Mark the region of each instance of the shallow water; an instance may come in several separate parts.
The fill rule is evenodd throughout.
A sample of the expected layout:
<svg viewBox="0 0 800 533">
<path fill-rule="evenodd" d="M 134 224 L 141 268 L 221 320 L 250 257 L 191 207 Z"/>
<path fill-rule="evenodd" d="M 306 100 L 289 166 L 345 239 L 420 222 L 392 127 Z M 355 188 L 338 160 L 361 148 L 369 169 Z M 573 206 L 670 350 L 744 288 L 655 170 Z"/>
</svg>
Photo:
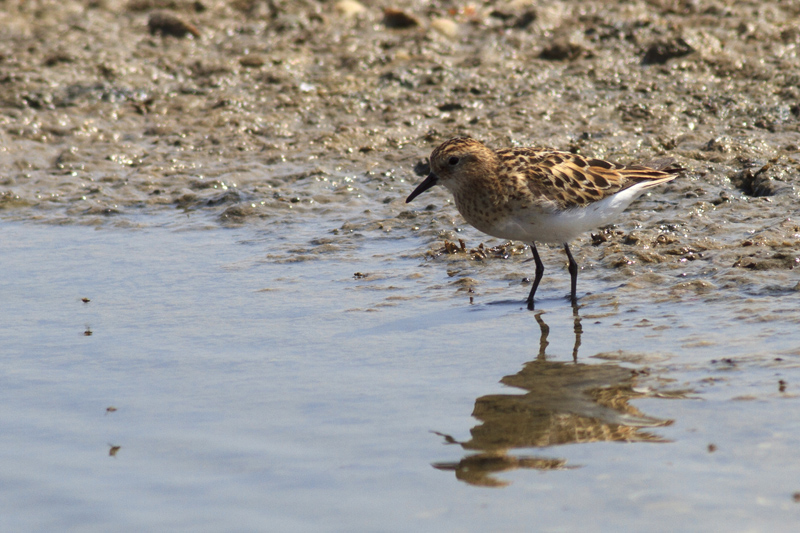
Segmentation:
<svg viewBox="0 0 800 533">
<path fill-rule="evenodd" d="M 402 255 L 422 243 L 413 239 L 362 242 L 357 252 L 328 252 L 317 260 L 282 263 L 264 258 L 286 236 L 281 230 L 187 228 L 179 216 L 160 216 L 143 230 L 3 223 L 3 347 L 1 471 L 3 530 L 276 530 L 508 530 L 534 523 L 540 531 L 617 528 L 661 530 L 790 530 L 800 516 L 797 449 L 800 432 L 796 388 L 800 380 L 799 298 L 795 294 L 745 299 L 750 314 L 708 297 L 661 303 L 636 302 L 636 295 L 586 297 L 575 315 L 560 293 L 545 291 L 535 314 L 523 309 L 524 287 L 516 286 L 506 296 L 470 305 L 465 295 L 426 287 L 430 277 L 444 282 L 444 270 Z M 589 291 L 605 283 L 590 274 L 582 282 Z M 355 278 L 354 272 L 382 272 L 381 279 Z M 284 229 L 297 236 L 306 231 L 298 224 Z"/>
</svg>

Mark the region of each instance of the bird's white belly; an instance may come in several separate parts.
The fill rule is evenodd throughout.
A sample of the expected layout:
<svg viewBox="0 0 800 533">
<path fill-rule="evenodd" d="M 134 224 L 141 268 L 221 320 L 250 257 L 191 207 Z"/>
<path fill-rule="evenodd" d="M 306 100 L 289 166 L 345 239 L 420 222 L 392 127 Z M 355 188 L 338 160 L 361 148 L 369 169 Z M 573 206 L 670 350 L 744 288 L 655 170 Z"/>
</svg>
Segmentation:
<svg viewBox="0 0 800 533">
<path fill-rule="evenodd" d="M 546 211 L 533 207 L 509 213 L 490 222 L 483 220 L 468 220 L 473 226 L 487 234 L 504 239 L 523 241 L 528 243 L 533 242 L 560 244 L 569 242 L 581 234 L 612 223 L 619 215 L 642 191 L 632 188 L 586 206 L 562 211 Z"/>
</svg>

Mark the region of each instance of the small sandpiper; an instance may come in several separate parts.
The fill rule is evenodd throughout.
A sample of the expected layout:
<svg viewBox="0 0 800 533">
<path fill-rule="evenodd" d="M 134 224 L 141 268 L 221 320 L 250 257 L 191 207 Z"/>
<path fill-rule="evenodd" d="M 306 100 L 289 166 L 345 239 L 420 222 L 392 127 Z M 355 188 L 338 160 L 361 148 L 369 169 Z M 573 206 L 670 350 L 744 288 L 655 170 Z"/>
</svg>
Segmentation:
<svg viewBox="0 0 800 533">
<path fill-rule="evenodd" d="M 537 148 L 511 148 L 495 150 L 472 138 L 460 137 L 448 140 L 435 149 L 430 156 L 431 174 L 407 197 L 407 203 L 438 183 L 444 185 L 454 196 L 457 209 L 468 223 L 483 232 L 502 239 L 523 241 L 530 244 L 536 267 L 535 278 L 527 300 L 527 309 L 534 310 L 534 296 L 543 275 L 544 267 L 536 247 L 536 242 L 563 244 L 569 263 L 568 269 L 571 276 L 571 301 L 575 306 L 578 268 L 567 243 L 584 232 L 609 224 L 640 195 L 648 189 L 676 178 L 685 169 L 679 168 L 657 169 L 635 165 L 626 166 L 567 152 Z"/>
</svg>

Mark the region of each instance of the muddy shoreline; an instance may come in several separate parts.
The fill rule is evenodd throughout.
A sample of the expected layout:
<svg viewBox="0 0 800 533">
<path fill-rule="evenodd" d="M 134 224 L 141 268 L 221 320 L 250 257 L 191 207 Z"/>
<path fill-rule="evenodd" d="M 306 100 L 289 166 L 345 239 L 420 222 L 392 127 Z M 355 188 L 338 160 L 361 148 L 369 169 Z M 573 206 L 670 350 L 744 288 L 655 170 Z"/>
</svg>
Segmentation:
<svg viewBox="0 0 800 533">
<path fill-rule="evenodd" d="M 800 89 L 798 6 L 743 3 L 642 2 L 588 5 L 581 2 L 485 2 L 473 4 L 401 2 L 380 8 L 354 2 L 103 0 L 91 2 L 13 2 L 2 14 L 0 49 L 0 216 L 9 219 L 96 225 L 146 225 L 146 213 L 174 210 L 205 215 L 210 224 L 261 226 L 320 216 L 322 239 L 343 240 L 352 235 L 423 235 L 434 252 L 444 250 L 444 239 L 457 243 L 462 222 L 443 190 L 430 195 L 428 207 L 403 204 L 432 148 L 450 136 L 469 134 L 495 147 L 538 144 L 628 163 L 665 155 L 677 159 L 690 173 L 634 205 L 617 227 L 581 241 L 582 262 L 624 270 L 662 263 L 690 278 L 691 290 L 704 291 L 740 283 L 753 284 L 755 290 L 796 290 L 800 226 L 795 217 L 800 179 Z"/>
</svg>

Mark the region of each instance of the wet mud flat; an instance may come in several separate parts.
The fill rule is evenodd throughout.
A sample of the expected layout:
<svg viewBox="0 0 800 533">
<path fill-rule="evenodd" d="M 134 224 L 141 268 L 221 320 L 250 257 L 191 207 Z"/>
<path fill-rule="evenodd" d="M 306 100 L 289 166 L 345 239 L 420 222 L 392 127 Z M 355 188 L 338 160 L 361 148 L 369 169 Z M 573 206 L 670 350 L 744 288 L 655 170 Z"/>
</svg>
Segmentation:
<svg viewBox="0 0 800 533">
<path fill-rule="evenodd" d="M 199 474 L 191 486 L 210 509 L 243 511 L 242 528 L 278 523 L 291 530 L 324 523 L 324 516 L 348 517 L 355 529 L 373 529 L 383 515 L 438 526 L 488 500 L 491 511 L 482 525 L 517 525 L 534 511 L 519 511 L 534 493 L 546 508 L 560 508 L 559 496 L 579 494 L 587 504 L 552 518 L 552 530 L 569 523 L 594 528 L 593 511 L 636 528 L 667 511 L 691 524 L 744 523 L 782 528 L 797 516 L 791 452 L 800 435 L 794 409 L 800 322 L 800 178 L 800 6 L 793 3 L 584 2 L 398 2 L 379 7 L 353 2 L 99 0 L 92 2 L 7 2 L 0 11 L 0 225 L 4 260 L 16 277 L 5 282 L 9 323 L 28 317 L 5 333 L 17 373 L 5 377 L 32 424 L 20 422 L 9 407 L 4 416 L 18 431 L 4 453 L 34 444 L 37 458 L 54 451 L 40 442 L 42 428 L 54 428 L 55 443 L 73 443 L 51 461 L 68 486 L 80 479 L 80 470 L 59 469 L 77 456 L 92 474 L 76 506 L 103 526 L 118 520 L 152 526 L 169 514 L 208 516 L 187 502 L 158 506 L 149 483 L 165 465 L 152 450 L 167 441 L 174 467 L 165 486 L 172 490 Z M 445 190 L 432 189 L 418 205 L 403 202 L 426 172 L 427 154 L 454 135 L 473 135 L 491 146 L 542 145 L 626 163 L 671 156 L 689 172 L 637 201 L 617 224 L 578 239 L 571 248 L 580 265 L 578 310 L 569 308 L 563 253 L 557 248 L 541 250 L 546 269 L 535 314 L 521 309 L 533 269 L 526 246 L 490 239 L 464 224 Z M 102 494 L 106 473 L 77 433 L 54 418 L 51 402 L 42 400 L 42 371 L 83 428 L 116 423 L 119 433 L 100 431 L 89 440 L 120 463 L 128 450 L 143 454 L 123 467 L 127 481 L 144 467 L 143 482 L 124 493 L 155 511 L 131 516 Z M 261 482 L 234 477 L 225 488 L 240 497 L 235 505 L 212 487 L 213 478 L 236 471 L 264 473 Z M 62 261 L 74 277 L 93 271 L 95 280 L 71 291 L 51 261 Z M 4 475 L 30 490 L 61 484 L 15 470 Z M 285 493 L 285 499 L 260 514 L 246 493 Z M 220 404 L 203 398 L 198 384 L 215 387 Z M 301 511 L 321 502 L 319 515 L 303 521 Z M 128 379 L 137 386 L 117 395 L 115 385 Z M 28 507 L 16 525 L 37 523 Z M 341 493 L 357 502 L 342 515 Z M 196 362 L 217 380 L 189 370 Z M 67 504 L 53 513 L 56 519 L 70 514 Z M 176 381 L 157 376 L 164 365 Z M 201 296 L 213 292 L 213 312 Z M 117 416 L 141 408 L 134 419 Z"/>
</svg>

